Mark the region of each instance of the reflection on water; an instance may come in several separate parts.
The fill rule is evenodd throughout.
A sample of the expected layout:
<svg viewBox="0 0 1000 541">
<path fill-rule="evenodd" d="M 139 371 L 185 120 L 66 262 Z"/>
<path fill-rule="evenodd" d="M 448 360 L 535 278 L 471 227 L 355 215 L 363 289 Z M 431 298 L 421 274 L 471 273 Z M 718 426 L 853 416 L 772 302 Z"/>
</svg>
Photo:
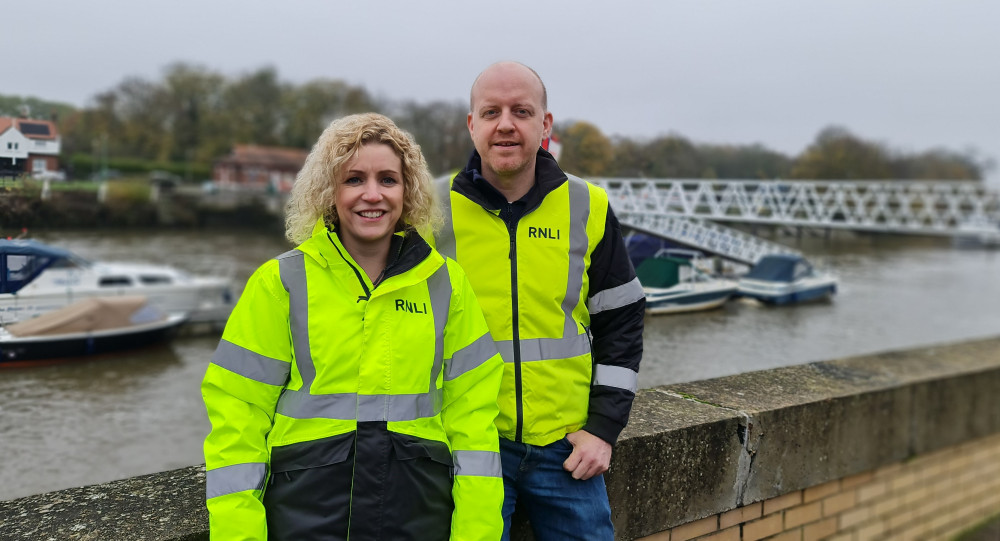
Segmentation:
<svg viewBox="0 0 1000 541">
<path fill-rule="evenodd" d="M 873 352 L 1000 334 L 1000 251 L 955 250 L 942 240 L 873 237 L 803 245 L 811 261 L 841 277 L 839 293 L 832 302 L 772 308 L 749 301 L 731 302 L 716 311 L 647 317 L 640 386 L 646 387 Z M 0 500 L 203 463 L 201 443 L 209 428 L 198 387 L 206 365 L 218 341 L 218 336 L 180 337 L 161 347 L 78 362 L 0 370 Z M 238 291 L 258 264 L 290 248 L 280 233 L 260 232 L 151 231 L 108 234 L 104 232 L 40 233 L 35 237 L 74 251 L 90 259 L 147 261 L 172 264 L 199 274 L 224 274 L 235 278 Z"/>
</svg>

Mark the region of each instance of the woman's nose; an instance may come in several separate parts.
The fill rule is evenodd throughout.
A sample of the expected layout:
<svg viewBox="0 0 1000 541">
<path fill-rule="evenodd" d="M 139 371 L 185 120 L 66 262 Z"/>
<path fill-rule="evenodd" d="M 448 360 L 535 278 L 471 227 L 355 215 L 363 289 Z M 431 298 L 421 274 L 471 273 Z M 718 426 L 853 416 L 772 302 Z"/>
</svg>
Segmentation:
<svg viewBox="0 0 1000 541">
<path fill-rule="evenodd" d="M 363 197 L 366 201 L 372 202 L 381 200 L 382 196 L 377 182 L 367 182 L 365 186 Z"/>
</svg>

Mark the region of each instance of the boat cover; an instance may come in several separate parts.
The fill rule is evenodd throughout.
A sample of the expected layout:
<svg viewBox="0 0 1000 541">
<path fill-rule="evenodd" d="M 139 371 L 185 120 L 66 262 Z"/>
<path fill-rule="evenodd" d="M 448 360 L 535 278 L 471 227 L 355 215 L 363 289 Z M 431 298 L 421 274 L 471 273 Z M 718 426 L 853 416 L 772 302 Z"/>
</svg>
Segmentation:
<svg viewBox="0 0 1000 541">
<path fill-rule="evenodd" d="M 766 281 L 789 282 L 796 279 L 797 264 L 800 271 L 803 265 L 808 268 L 808 265 L 802 257 L 790 254 L 773 254 L 762 257 L 744 277 L 751 279 Z"/>
<path fill-rule="evenodd" d="M 162 319 L 164 314 L 148 305 L 145 296 L 118 296 L 116 297 L 96 297 L 88 298 L 34 318 L 5 326 L 6 330 L 12 335 L 20 337 L 31 336 L 47 336 L 121 328 Z"/>
<path fill-rule="evenodd" d="M 684 259 L 669 257 L 651 257 L 642 261 L 636 271 L 637 276 L 642 286 L 652 288 L 664 288 L 671 287 L 679 283 L 680 279 L 680 267 L 691 265 L 688 261 Z"/>
<path fill-rule="evenodd" d="M 73 257 L 71 253 L 65 250 L 49 246 L 34 240 L 22 240 L 0 239 L 0 294 L 15 293 L 30 282 L 51 265 L 59 261 Z"/>
</svg>

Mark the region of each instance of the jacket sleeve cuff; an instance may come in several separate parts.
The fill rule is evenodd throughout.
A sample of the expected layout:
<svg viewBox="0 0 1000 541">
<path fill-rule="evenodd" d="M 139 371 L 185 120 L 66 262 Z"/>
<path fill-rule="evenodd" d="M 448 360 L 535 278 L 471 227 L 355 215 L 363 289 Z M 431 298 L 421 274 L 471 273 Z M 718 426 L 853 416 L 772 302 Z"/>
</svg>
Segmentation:
<svg viewBox="0 0 1000 541">
<path fill-rule="evenodd" d="M 624 426 L 608 418 L 598 414 L 590 413 L 587 422 L 582 429 L 594 435 L 599 437 L 613 446 L 616 442 Z"/>
</svg>

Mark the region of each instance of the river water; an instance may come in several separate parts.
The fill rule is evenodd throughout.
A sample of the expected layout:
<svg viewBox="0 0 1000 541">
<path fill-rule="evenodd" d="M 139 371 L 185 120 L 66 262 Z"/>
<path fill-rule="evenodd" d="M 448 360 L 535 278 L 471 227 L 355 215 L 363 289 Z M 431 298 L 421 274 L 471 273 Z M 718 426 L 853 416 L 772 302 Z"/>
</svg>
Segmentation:
<svg viewBox="0 0 1000 541">
<path fill-rule="evenodd" d="M 840 276 L 840 290 L 834 301 L 800 306 L 766 307 L 747 300 L 733 301 L 712 312 L 647 317 L 640 387 L 649 387 L 886 350 L 1000 335 L 1000 250 L 954 249 L 947 240 L 898 237 L 845 237 L 831 240 L 810 239 L 798 246 L 816 265 Z M 107 481 L 203 463 L 201 443 L 209 429 L 198 385 L 219 335 L 181 336 L 169 343 L 136 352 L 56 364 L 0 369 L 0 500 Z M 172 264 L 195 273 L 229 275 L 241 287 L 258 264 L 290 248 L 278 232 L 249 229 L 245 231 L 38 232 L 34 238 L 63 247 L 91 259 L 145 261 Z M 795 239 L 777 239 L 792 244 Z"/>
</svg>

